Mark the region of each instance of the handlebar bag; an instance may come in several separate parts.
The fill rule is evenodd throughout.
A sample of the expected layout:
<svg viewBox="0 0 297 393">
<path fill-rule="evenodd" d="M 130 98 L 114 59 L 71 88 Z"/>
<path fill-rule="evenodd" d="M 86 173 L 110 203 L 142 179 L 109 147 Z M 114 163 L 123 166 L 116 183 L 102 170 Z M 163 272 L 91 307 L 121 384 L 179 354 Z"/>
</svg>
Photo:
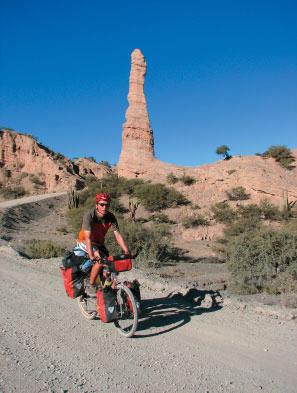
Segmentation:
<svg viewBox="0 0 297 393">
<path fill-rule="evenodd" d="M 141 294 L 140 291 L 140 285 L 138 281 L 139 280 L 133 280 L 132 282 L 128 281 L 124 281 L 123 284 L 128 287 L 131 291 L 135 299 L 138 313 L 139 316 L 142 310 Z M 128 298 L 128 306 L 131 311 L 133 311 L 132 304 L 130 300 L 130 298 Z"/>
<path fill-rule="evenodd" d="M 63 278 L 64 286 L 66 292 L 69 297 L 74 298 L 75 298 L 83 294 L 84 290 L 83 279 L 83 275 L 81 271 L 78 266 L 74 266 L 66 269 L 62 267 L 60 269 Z"/>
<path fill-rule="evenodd" d="M 131 255 L 122 254 L 120 255 L 108 257 L 108 259 L 111 263 L 111 269 L 117 272 L 121 272 L 128 271 L 132 269 L 132 260 L 130 256 Z"/>
<path fill-rule="evenodd" d="M 100 319 L 102 322 L 107 323 L 116 320 L 118 315 L 116 307 L 116 292 L 111 288 L 99 288 L 97 292 L 97 308 Z"/>
</svg>

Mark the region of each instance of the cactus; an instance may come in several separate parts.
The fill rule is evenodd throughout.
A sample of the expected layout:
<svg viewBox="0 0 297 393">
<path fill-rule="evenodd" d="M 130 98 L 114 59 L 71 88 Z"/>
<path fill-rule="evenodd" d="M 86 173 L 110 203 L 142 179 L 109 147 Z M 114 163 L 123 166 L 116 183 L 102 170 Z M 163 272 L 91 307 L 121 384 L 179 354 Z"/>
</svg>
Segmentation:
<svg viewBox="0 0 297 393">
<path fill-rule="evenodd" d="M 136 221 L 136 217 L 135 219 L 137 209 L 140 203 L 137 198 L 130 198 L 129 201 L 129 211 L 131 220 L 134 222 Z"/>
<path fill-rule="evenodd" d="M 79 207 L 79 196 L 77 192 L 73 189 L 72 190 L 68 192 L 68 208 L 71 209 L 75 209 Z"/>
<path fill-rule="evenodd" d="M 286 213 L 287 212 L 291 211 L 294 207 L 297 201 L 297 199 L 294 201 L 289 201 L 288 195 L 288 191 L 286 190 L 284 190 L 283 195 L 284 202 L 283 203 L 283 209 Z"/>
</svg>

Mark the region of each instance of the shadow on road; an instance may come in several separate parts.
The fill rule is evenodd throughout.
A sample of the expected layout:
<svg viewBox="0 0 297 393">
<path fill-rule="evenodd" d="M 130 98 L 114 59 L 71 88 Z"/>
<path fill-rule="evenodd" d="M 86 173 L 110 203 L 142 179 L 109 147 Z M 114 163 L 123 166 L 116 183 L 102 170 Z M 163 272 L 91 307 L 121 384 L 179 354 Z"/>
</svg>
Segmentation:
<svg viewBox="0 0 297 393">
<path fill-rule="evenodd" d="M 140 338 L 151 337 L 163 334 L 179 328 L 191 321 L 192 316 L 200 315 L 204 313 L 208 313 L 220 310 L 222 308 L 221 301 L 221 294 L 217 291 L 198 290 L 193 288 L 188 291 L 185 295 L 179 294 L 171 294 L 162 298 L 144 299 L 142 302 L 144 310 L 139 322 L 136 334 L 133 338 Z"/>
</svg>

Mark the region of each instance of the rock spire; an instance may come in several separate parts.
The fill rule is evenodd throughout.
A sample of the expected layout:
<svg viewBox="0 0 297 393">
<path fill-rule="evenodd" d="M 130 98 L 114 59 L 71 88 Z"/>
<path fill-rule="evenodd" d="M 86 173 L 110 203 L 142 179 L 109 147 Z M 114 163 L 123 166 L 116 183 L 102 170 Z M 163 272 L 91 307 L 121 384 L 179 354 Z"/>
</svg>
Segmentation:
<svg viewBox="0 0 297 393">
<path fill-rule="evenodd" d="M 122 149 L 118 165 L 118 172 L 122 175 L 127 175 L 129 171 L 137 175 L 142 173 L 142 169 L 144 164 L 155 159 L 154 150 L 154 143 L 153 132 L 151 128 L 147 108 L 146 99 L 144 93 L 144 81 L 146 73 L 146 63 L 143 55 L 139 49 L 135 49 L 131 55 L 131 67 L 129 83 L 128 101 L 129 105 L 126 114 L 126 121 L 123 125 L 122 142 Z"/>
</svg>

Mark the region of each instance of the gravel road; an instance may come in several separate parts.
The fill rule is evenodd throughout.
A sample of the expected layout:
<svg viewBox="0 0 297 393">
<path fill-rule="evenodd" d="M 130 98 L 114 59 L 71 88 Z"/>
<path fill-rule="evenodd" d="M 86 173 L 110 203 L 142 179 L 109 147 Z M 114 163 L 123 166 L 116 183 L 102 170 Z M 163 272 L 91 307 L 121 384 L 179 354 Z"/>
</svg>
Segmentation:
<svg viewBox="0 0 297 393">
<path fill-rule="evenodd" d="M 132 339 L 122 338 L 112 324 L 104 324 L 96 320 L 87 322 L 79 312 L 76 301 L 66 297 L 58 268 L 58 259 L 29 261 L 21 257 L 11 248 L 4 245 L 0 247 L 0 269 L 2 298 L 0 305 L 0 393 L 23 392 L 27 393 L 44 392 L 66 393 L 87 392 L 200 392 L 244 392 L 291 393 L 296 392 L 297 380 L 296 321 L 282 321 L 238 310 L 231 306 L 208 308 L 181 296 L 169 298 L 155 291 L 143 288 L 144 305 L 147 312 L 140 322 L 136 337 Z"/>
</svg>

